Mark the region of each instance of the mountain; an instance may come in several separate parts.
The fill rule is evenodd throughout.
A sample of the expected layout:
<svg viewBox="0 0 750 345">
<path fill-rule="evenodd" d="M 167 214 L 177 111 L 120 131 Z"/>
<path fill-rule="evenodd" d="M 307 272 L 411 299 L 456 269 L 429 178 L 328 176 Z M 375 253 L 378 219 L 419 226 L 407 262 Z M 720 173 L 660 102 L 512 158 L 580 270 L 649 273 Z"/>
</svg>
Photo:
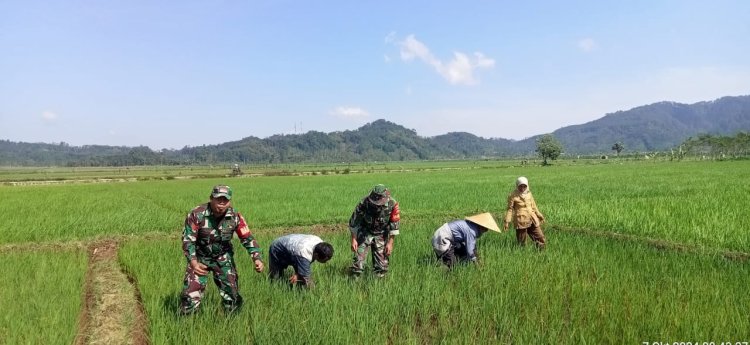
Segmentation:
<svg viewBox="0 0 750 345">
<path fill-rule="evenodd" d="M 315 161 L 336 162 L 371 160 L 380 161 L 429 159 L 441 156 L 450 156 L 449 152 L 436 145 L 431 139 L 418 136 L 415 131 L 381 119 L 365 125 L 354 131 L 349 131 L 326 133 L 311 131 L 304 134 L 284 135 L 276 135 L 263 139 L 250 137 L 237 141 L 214 145 L 182 149 L 176 153 L 187 161 L 201 161 L 211 154 L 215 160 L 225 162 L 259 162 L 266 163 L 289 162 L 311 162 Z"/>
<path fill-rule="evenodd" d="M 276 135 L 266 138 L 249 137 L 216 145 L 206 145 L 173 150 L 154 151 L 144 146 L 134 147 L 87 145 L 78 147 L 65 144 L 22 143 L 0 140 L 0 165 L 24 165 L 113 166 L 167 164 L 256 163 L 380 161 L 528 156 L 534 155 L 537 136 L 518 141 L 499 138 L 482 138 L 466 132 L 454 132 L 432 137 L 420 137 L 415 130 L 381 119 L 352 130 L 327 133 L 311 131 L 304 134 Z M 750 96 L 738 96 L 687 105 L 673 102 L 661 102 L 609 114 L 588 123 L 560 128 L 552 133 L 561 143 L 567 155 L 609 153 L 614 142 L 622 142 L 626 152 L 645 152 L 663 150 L 678 146 L 687 139 L 701 134 L 726 135 L 750 131 Z"/>
<path fill-rule="evenodd" d="M 736 97 L 725 97 L 712 101 L 695 103 L 690 105 L 671 102 L 662 102 L 608 114 L 601 118 L 584 124 L 560 128 L 552 133 L 561 143 L 567 152 L 579 154 L 608 152 L 615 142 L 621 142 L 627 150 L 640 152 L 662 150 L 677 146 L 689 137 L 700 134 L 731 135 L 739 131 L 750 131 L 750 96 L 740 96 Z"/>
</svg>

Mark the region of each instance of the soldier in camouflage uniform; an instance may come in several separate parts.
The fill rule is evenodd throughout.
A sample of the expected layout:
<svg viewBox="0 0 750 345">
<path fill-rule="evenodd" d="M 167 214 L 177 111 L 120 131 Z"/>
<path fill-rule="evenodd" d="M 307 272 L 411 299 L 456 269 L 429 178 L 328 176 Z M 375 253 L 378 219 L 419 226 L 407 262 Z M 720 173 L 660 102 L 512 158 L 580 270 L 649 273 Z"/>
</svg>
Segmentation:
<svg viewBox="0 0 750 345">
<path fill-rule="evenodd" d="M 209 202 L 196 207 L 186 216 L 183 238 L 183 250 L 187 261 L 187 265 L 181 297 L 180 309 L 183 314 L 189 314 L 198 310 L 206 287 L 209 272 L 213 273 L 213 279 L 219 290 L 225 311 L 232 312 L 238 309 L 242 304 L 242 298 L 239 293 L 237 272 L 233 256 L 233 247 L 231 243 L 234 232 L 238 235 L 240 241 L 252 258 L 256 272 L 262 272 L 264 268 L 260 253 L 260 249 L 248 227 L 244 217 L 231 206 L 232 191 L 230 187 L 223 185 L 213 187 Z"/>
<path fill-rule="evenodd" d="M 398 202 L 392 198 L 389 190 L 383 184 L 378 184 L 372 190 L 369 195 L 363 198 L 356 207 L 350 219 L 349 225 L 351 233 L 351 248 L 354 253 L 352 271 L 352 275 L 359 276 L 363 272 L 368 250 L 372 249 L 373 270 L 377 277 L 384 277 L 388 270 L 389 260 L 393 247 L 394 239 L 399 233 L 400 212 Z"/>
</svg>

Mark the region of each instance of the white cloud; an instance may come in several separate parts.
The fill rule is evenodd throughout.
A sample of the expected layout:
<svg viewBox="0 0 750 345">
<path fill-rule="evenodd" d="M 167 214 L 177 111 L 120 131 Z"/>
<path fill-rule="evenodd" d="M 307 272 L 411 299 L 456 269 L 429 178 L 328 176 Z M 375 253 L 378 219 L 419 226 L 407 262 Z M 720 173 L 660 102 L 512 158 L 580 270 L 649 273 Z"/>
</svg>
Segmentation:
<svg viewBox="0 0 750 345">
<path fill-rule="evenodd" d="M 58 114 L 54 112 L 50 111 L 44 111 L 41 116 L 42 120 L 49 123 L 54 122 L 59 118 Z"/>
<path fill-rule="evenodd" d="M 490 68 L 494 67 L 495 62 L 494 59 L 488 58 L 484 56 L 485 55 L 479 52 L 475 52 L 474 54 L 476 59 L 477 65 L 477 67 L 486 68 Z"/>
<path fill-rule="evenodd" d="M 369 113 L 365 110 L 361 108 L 357 107 L 339 106 L 332 110 L 329 114 L 336 117 L 344 119 L 363 119 L 369 117 Z"/>
<path fill-rule="evenodd" d="M 580 40 L 579 40 L 577 44 L 578 48 L 582 51 L 586 53 L 591 52 L 596 49 L 597 45 L 595 41 L 591 38 L 584 38 Z"/>
<path fill-rule="evenodd" d="M 391 59 L 387 54 L 385 55 L 384 56 L 384 60 L 387 64 L 388 63 L 392 60 Z"/>
<path fill-rule="evenodd" d="M 452 84 L 474 85 L 479 82 L 475 75 L 476 69 L 482 69 L 493 68 L 495 64 L 494 59 L 489 58 L 480 52 L 475 52 L 471 57 L 464 53 L 460 52 L 455 52 L 452 60 L 444 62 L 433 55 L 425 44 L 417 40 L 413 35 L 409 35 L 404 40 L 396 43 L 400 48 L 400 56 L 403 61 L 411 61 L 417 59 L 431 66 L 445 79 Z"/>
<path fill-rule="evenodd" d="M 415 39 L 414 35 L 410 35 L 402 41 L 397 43 L 401 49 L 401 58 L 405 61 L 411 61 L 416 57 L 431 65 L 437 65 L 442 63 L 432 55 L 427 47 L 421 42 Z"/>
</svg>

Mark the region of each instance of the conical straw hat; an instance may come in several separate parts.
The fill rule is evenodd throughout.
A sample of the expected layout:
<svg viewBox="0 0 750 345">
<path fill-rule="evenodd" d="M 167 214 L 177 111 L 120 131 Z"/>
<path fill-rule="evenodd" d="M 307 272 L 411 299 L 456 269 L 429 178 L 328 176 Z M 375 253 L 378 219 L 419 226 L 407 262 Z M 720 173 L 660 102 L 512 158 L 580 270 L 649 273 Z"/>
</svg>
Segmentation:
<svg viewBox="0 0 750 345">
<path fill-rule="evenodd" d="M 497 232 L 501 232 L 498 226 L 493 217 L 490 213 L 482 213 L 475 215 L 466 217 L 465 219 L 483 227 Z"/>
</svg>

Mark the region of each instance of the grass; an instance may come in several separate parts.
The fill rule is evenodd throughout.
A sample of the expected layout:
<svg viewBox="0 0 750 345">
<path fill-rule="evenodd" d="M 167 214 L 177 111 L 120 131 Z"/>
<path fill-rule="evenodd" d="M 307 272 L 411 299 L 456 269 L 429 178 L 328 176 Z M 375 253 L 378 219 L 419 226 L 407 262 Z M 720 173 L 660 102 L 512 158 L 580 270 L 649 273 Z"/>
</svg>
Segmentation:
<svg viewBox="0 0 750 345">
<path fill-rule="evenodd" d="M 7 344 L 72 344 L 76 336 L 78 317 L 82 304 L 82 292 L 87 259 L 85 253 L 76 251 L 44 252 L 23 251 L 14 253 L 0 253 L 0 278 L 0 329 L 0 343 Z"/>
<path fill-rule="evenodd" d="M 663 251 L 637 243 L 619 243 L 601 238 L 550 232 L 548 251 L 540 253 L 532 248 L 518 249 L 511 234 L 488 234 L 480 240 L 481 267 L 461 267 L 451 273 L 434 264 L 428 240 L 437 224 L 429 222 L 410 223 L 408 236 L 400 237 L 392 260 L 392 274 L 384 281 L 370 277 L 354 282 L 343 273 L 351 258 L 346 234 L 325 235 L 338 251 L 328 265 L 313 264 L 313 273 L 318 283 L 314 291 L 303 293 L 267 281 L 265 275 L 255 274 L 245 252 L 237 255 L 242 292 L 248 302 L 240 314 L 231 319 L 222 314 L 216 287 L 209 286 L 203 312 L 193 317 L 176 317 L 177 299 L 185 263 L 176 242 L 132 243 L 121 250 L 121 262 L 135 273 L 149 317 L 152 342 L 160 344 L 195 343 L 355 343 L 363 340 L 401 344 L 418 343 L 553 343 L 632 343 L 660 339 L 747 339 L 750 322 L 746 315 L 750 302 L 745 296 L 750 277 L 749 266 L 714 257 Z M 262 244 L 270 243 L 273 236 L 259 236 Z"/>
<path fill-rule="evenodd" d="M 750 221 L 745 210 L 750 201 L 750 161 L 719 162 L 616 162 L 551 166 L 511 166 L 506 163 L 449 164 L 433 169 L 418 165 L 401 167 L 398 172 L 373 169 L 361 173 L 147 181 L 116 183 L 13 186 L 0 185 L 0 207 L 8 211 L 0 242 L 5 248 L 44 247 L 46 252 L 0 253 L 10 265 L 0 269 L 0 310 L 7 311 L 0 326 L 0 339 L 12 339 L 11 343 L 70 343 L 75 329 L 86 259 L 84 253 L 57 252 L 54 242 L 81 241 L 117 237 L 126 242 L 118 257 L 119 263 L 137 281 L 149 321 L 149 334 L 153 344 L 192 343 L 343 343 L 368 341 L 388 343 L 627 343 L 649 341 L 746 341 L 750 336 L 750 300 L 746 298 L 750 269 L 747 262 L 721 258 L 721 251 L 750 252 Z M 246 217 L 264 249 L 284 228 L 304 232 L 316 224 L 336 225 L 340 231 L 320 235 L 333 243 L 337 252 L 330 264 L 313 264 L 317 286 L 313 292 L 292 291 L 253 272 L 248 256 L 237 244 L 241 289 L 247 305 L 237 317 L 224 317 L 216 288 L 211 284 L 202 314 L 187 318 L 175 316 L 185 263 L 178 238 L 187 211 L 207 198 L 212 185 L 226 182 L 234 188 L 234 204 Z M 504 215 L 505 199 L 518 175 L 526 175 L 539 206 L 548 221 L 548 251 L 516 248 L 512 235 L 491 233 L 480 239 L 481 267 L 462 267 L 448 274 L 434 263 L 429 242 L 432 232 L 444 222 L 482 211 L 491 211 L 500 221 Z M 391 276 L 382 281 L 369 277 L 353 282 L 343 272 L 352 259 L 345 225 L 356 203 L 377 183 L 386 183 L 402 206 L 402 230 L 393 256 Z M 663 248 L 691 247 L 690 251 L 663 249 L 649 244 L 648 239 L 674 244 Z M 42 325 L 45 330 L 37 333 L 24 324 Z M 553 231 L 552 227 L 585 231 Z"/>
<path fill-rule="evenodd" d="M 531 188 L 541 209 L 549 223 L 665 239 L 708 247 L 750 252 L 750 221 L 744 208 L 750 203 L 750 161 L 730 162 L 693 162 L 556 167 L 528 167 L 425 171 L 341 175 L 289 176 L 134 182 L 130 183 L 86 184 L 44 186 L 0 186 L 0 208 L 11 210 L 25 204 L 34 208 L 35 217 L 29 218 L 22 212 L 11 212 L 0 244 L 33 241 L 62 241 L 118 234 L 123 235 L 155 232 L 178 233 L 186 213 L 197 204 L 206 200 L 212 185 L 222 183 L 230 184 L 235 190 L 234 204 L 248 219 L 252 226 L 263 228 L 315 224 L 333 224 L 346 222 L 355 204 L 375 183 L 384 183 L 391 187 L 394 197 L 400 202 L 404 219 L 430 219 L 436 217 L 457 217 L 480 211 L 490 211 L 502 219 L 506 197 L 512 188 L 516 176 L 529 176 Z M 30 227 L 38 231 L 24 231 Z"/>
</svg>

